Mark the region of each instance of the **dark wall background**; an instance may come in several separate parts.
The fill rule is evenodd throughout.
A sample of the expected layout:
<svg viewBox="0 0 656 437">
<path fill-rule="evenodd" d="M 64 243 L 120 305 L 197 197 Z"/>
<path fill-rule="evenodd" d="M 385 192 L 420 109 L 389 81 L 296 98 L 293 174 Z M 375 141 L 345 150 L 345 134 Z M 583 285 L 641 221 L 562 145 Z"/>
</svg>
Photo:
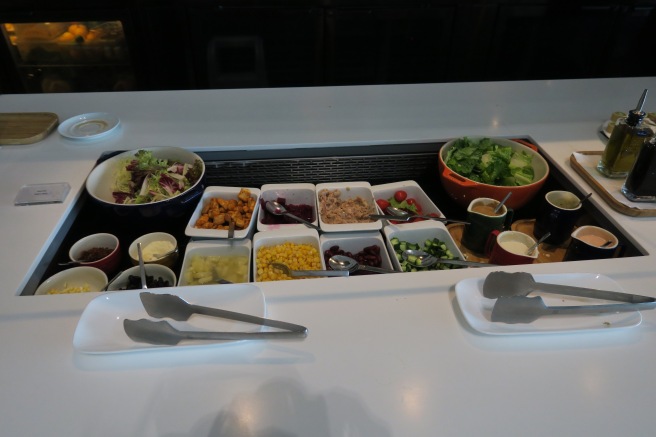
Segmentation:
<svg viewBox="0 0 656 437">
<path fill-rule="evenodd" d="M 531 0 L 435 0 L 431 1 L 401 0 L 111 0 L 81 4 L 71 1 L 50 2 L 31 0 L 9 2 L 2 0 L 0 4 L 0 22 L 55 20 L 70 21 L 119 17 L 123 21 L 140 90 L 343 85 L 582 78 L 656 75 L 656 0 L 573 0 L 567 1 Z M 23 92 L 11 65 L 7 47 L 1 44 L 0 84 L 2 92 Z"/>
</svg>

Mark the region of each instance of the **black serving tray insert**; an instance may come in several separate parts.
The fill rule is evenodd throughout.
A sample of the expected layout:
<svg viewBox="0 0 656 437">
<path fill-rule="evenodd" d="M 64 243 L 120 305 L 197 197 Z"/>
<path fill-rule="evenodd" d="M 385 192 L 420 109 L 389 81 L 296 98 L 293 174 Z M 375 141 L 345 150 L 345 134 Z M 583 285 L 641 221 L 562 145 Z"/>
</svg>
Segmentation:
<svg viewBox="0 0 656 437">
<path fill-rule="evenodd" d="M 313 183 L 367 181 L 373 185 L 408 180 L 415 180 L 444 214 L 452 219 L 465 219 L 466 211 L 449 197 L 440 182 L 438 170 L 438 153 L 444 141 L 403 144 L 371 145 L 258 150 L 195 152 L 206 162 L 205 186 L 259 187 L 272 183 Z M 113 233 L 119 237 L 122 251 L 122 270 L 132 266 L 127 250 L 132 241 L 143 234 L 160 231 L 171 233 L 178 241 L 181 256 L 173 269 L 179 277 L 186 246 L 190 239 L 184 232 L 192 212 L 177 219 L 128 221 L 110 214 L 91 199 L 84 191 L 20 294 L 31 296 L 42 281 L 63 269 L 59 263 L 68 261 L 68 250 L 75 241 L 89 234 L 101 232 Z M 585 193 L 576 188 L 541 150 L 538 144 L 528 136 L 515 137 L 534 144 L 550 165 L 550 174 L 545 184 L 533 200 L 515 212 L 515 220 L 535 218 L 538 205 L 546 193 L 553 190 L 568 190 L 582 197 Z M 605 228 L 617 235 L 623 248 L 622 258 L 647 255 L 623 230 L 610 221 L 604 212 L 598 209 L 589 201 L 583 205 L 585 212 L 578 225 L 590 224 Z M 121 151 L 117 151 L 100 156 L 99 163 Z"/>
</svg>

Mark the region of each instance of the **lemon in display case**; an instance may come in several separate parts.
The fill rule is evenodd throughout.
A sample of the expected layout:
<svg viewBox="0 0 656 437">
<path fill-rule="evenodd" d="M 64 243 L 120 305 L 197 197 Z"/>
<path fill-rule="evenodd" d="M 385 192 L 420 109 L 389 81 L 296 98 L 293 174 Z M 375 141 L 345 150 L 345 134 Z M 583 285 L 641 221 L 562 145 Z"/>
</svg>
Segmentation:
<svg viewBox="0 0 656 437">
<path fill-rule="evenodd" d="M 119 20 L 109 21 L 63 21 L 59 22 L 3 23 L 1 29 L 3 33 L 20 80 L 27 92 L 49 92 L 130 90 L 136 88 L 135 81 L 123 25 Z"/>
</svg>

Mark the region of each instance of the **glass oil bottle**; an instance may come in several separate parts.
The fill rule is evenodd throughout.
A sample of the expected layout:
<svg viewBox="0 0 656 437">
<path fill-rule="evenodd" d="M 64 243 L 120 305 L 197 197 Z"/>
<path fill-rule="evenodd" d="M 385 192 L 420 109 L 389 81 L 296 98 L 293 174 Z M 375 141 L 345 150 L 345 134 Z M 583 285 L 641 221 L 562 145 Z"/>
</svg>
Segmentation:
<svg viewBox="0 0 656 437">
<path fill-rule="evenodd" d="M 597 170 L 606 177 L 615 178 L 626 178 L 632 167 L 642 146 L 653 134 L 652 130 L 643 124 L 645 113 L 643 109 L 648 90 L 645 88 L 636 108 L 630 111 L 626 118 L 620 118 L 612 132 L 601 159 L 597 166 Z"/>
</svg>

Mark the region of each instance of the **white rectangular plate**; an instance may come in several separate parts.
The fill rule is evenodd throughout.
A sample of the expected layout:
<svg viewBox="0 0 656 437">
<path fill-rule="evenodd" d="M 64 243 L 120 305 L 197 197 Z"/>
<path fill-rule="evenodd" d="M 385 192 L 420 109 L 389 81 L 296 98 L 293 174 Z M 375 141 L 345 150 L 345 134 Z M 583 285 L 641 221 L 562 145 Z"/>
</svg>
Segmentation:
<svg viewBox="0 0 656 437">
<path fill-rule="evenodd" d="M 262 330 L 261 326 L 220 318 L 193 314 L 188 321 L 176 321 L 169 319 L 154 319 L 147 314 L 141 302 L 139 295 L 144 289 L 109 293 L 104 293 L 90 302 L 82 314 L 74 334 L 73 345 L 78 352 L 93 354 L 139 351 L 153 349 L 170 348 L 171 346 L 140 343 L 131 340 L 124 331 L 123 319 L 137 320 L 143 318 L 154 320 L 167 320 L 175 327 L 182 330 L 233 331 L 245 331 L 256 332 Z M 192 304 L 224 309 L 262 317 L 266 316 L 266 306 L 264 296 L 260 288 L 252 284 L 227 284 L 214 286 L 199 286 L 188 288 L 179 288 L 153 289 L 147 291 L 163 294 L 175 294 Z M 237 343 L 233 341 L 185 341 L 174 347 L 179 348 L 197 348 L 212 345 L 225 345 Z"/>
<path fill-rule="evenodd" d="M 285 199 L 287 205 L 299 204 L 303 204 L 311 206 L 313 210 L 313 219 L 311 223 L 318 226 L 318 213 L 316 203 L 316 188 L 314 184 L 306 183 L 292 183 L 288 184 L 266 184 L 261 187 L 260 202 L 273 201 L 280 197 Z M 257 225 L 257 230 L 262 231 L 284 229 L 301 229 L 306 228 L 306 224 L 298 223 L 273 224 L 269 225 L 262 223 L 265 213 L 265 209 L 262 203 L 259 209 Z"/>
<path fill-rule="evenodd" d="M 325 223 L 321 213 L 320 193 L 325 189 L 330 191 L 337 190 L 341 192 L 340 200 L 344 201 L 355 198 L 360 197 L 366 201 L 369 205 L 371 214 L 376 214 L 378 210 L 373 195 L 369 182 L 356 181 L 352 182 L 346 182 L 324 183 L 316 185 L 316 205 L 318 213 L 321 230 L 325 232 L 343 232 L 381 230 L 382 224 L 380 220 L 374 220 L 370 222 L 365 222 L 338 224 Z"/>
<path fill-rule="evenodd" d="M 333 246 L 338 246 L 341 250 L 355 254 L 361 251 L 366 247 L 376 245 L 380 248 L 381 263 L 380 267 L 386 269 L 394 269 L 384 241 L 380 232 L 372 231 L 365 231 L 367 232 L 339 233 L 322 234 L 320 237 L 321 249 L 321 255 L 327 264 L 324 253 Z"/>
<path fill-rule="evenodd" d="M 482 333 L 494 335 L 535 334 L 545 334 L 562 332 L 591 331 L 634 327 L 640 324 L 643 319 L 639 311 L 634 312 L 592 315 L 551 315 L 542 317 L 532 323 L 510 324 L 495 322 L 491 322 L 491 312 L 497 299 L 489 299 L 483 296 L 483 288 L 484 278 L 468 278 L 456 284 L 455 290 L 458 303 L 465 318 L 472 328 Z M 582 273 L 578 274 L 556 274 L 534 275 L 536 281 L 545 283 L 562 284 L 613 291 L 623 292 L 620 286 L 610 278 L 600 274 Z M 604 300 L 592 299 L 546 293 L 531 293 L 530 296 L 541 295 L 548 306 L 581 305 L 610 303 Z"/>
<path fill-rule="evenodd" d="M 402 190 L 406 192 L 408 199 L 415 199 L 418 204 L 421 208 L 421 215 L 425 215 L 436 214 L 440 217 L 444 217 L 444 215 L 423 190 L 415 181 L 411 180 L 372 186 L 372 191 L 377 202 L 380 199 L 387 200 L 393 197 L 397 191 Z M 395 221 L 392 223 L 401 227 L 414 224 Z M 381 214 L 389 214 L 378 207 L 377 207 Z M 418 219 L 418 221 L 423 221 L 423 219 Z M 387 219 L 385 223 L 390 223 Z"/>
</svg>

